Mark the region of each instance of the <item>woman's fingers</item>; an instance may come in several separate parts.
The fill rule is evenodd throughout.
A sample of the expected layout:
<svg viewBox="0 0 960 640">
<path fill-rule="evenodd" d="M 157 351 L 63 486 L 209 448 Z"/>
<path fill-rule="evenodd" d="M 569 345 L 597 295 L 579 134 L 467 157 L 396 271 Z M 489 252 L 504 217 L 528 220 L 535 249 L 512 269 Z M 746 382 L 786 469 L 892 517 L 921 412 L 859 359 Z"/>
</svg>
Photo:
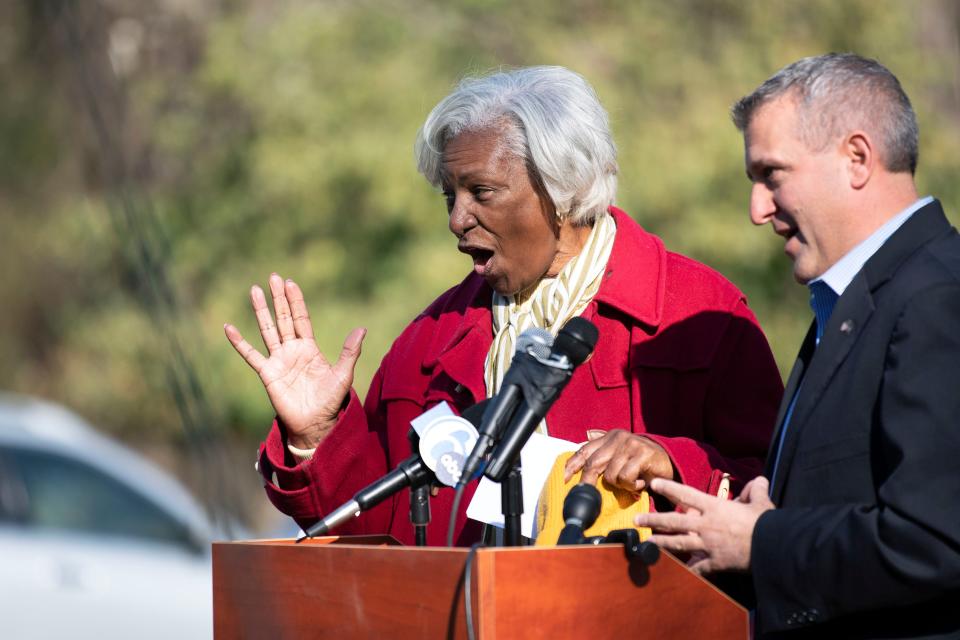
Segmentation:
<svg viewBox="0 0 960 640">
<path fill-rule="evenodd" d="M 346 338 L 339 356 L 333 368 L 338 378 L 348 387 L 352 384 L 354 371 L 356 363 L 360 356 L 362 343 L 366 333 L 366 329 L 362 328 L 355 328 Z"/>
<path fill-rule="evenodd" d="M 273 321 L 263 290 L 257 285 L 252 285 L 250 294 L 252 305 L 261 335 L 268 352 L 272 353 L 279 348 L 281 344 L 278 332 L 276 326 Z"/>
<path fill-rule="evenodd" d="M 286 297 L 289 303 L 292 316 L 294 329 L 297 337 L 310 339 L 314 338 L 312 326 L 307 308 L 302 291 L 298 285 L 292 280 L 289 279 L 285 281 Z"/>
<path fill-rule="evenodd" d="M 603 443 L 598 447 L 588 454 L 584 454 L 581 471 L 581 482 L 595 485 L 599 479 L 600 475 L 604 473 L 613 454 L 613 450 L 609 445 L 609 441 L 607 439 L 590 442 L 586 446 L 588 447 L 596 443 Z"/>
<path fill-rule="evenodd" d="M 590 457 L 595 449 L 599 448 L 600 443 L 595 443 L 592 440 L 584 445 L 569 458 L 565 465 L 564 472 L 564 482 L 569 481 L 573 474 L 581 470 L 586 462 Z"/>
<path fill-rule="evenodd" d="M 261 354 L 244 339 L 237 328 L 229 324 L 225 324 L 224 329 L 226 336 L 235 349 L 244 359 L 253 370 L 259 374 L 267 359 Z"/>
<path fill-rule="evenodd" d="M 619 470 L 615 484 L 623 488 L 634 491 L 640 491 L 644 489 L 646 485 L 646 479 L 643 473 L 648 470 L 644 456 L 632 456 L 626 460 Z"/>
<path fill-rule="evenodd" d="M 291 308 L 286 296 L 284 281 L 278 274 L 272 273 L 269 279 L 269 285 L 273 299 L 274 311 L 276 318 L 276 322 L 280 338 L 283 341 L 290 340 L 295 338 L 294 322 L 292 317 Z"/>
</svg>

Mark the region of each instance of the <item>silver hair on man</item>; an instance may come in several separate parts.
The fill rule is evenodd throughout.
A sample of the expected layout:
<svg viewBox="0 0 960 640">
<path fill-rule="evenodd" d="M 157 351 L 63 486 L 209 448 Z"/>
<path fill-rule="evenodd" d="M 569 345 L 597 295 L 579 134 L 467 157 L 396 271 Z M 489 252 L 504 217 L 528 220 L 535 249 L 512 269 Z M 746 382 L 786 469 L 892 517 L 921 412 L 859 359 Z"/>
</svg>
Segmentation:
<svg viewBox="0 0 960 640">
<path fill-rule="evenodd" d="M 880 146 L 880 159 L 887 171 L 915 173 L 918 160 L 918 125 L 910 102 L 896 77 L 878 61 L 849 53 L 831 53 L 822 56 L 804 58 L 785 67 L 766 81 L 752 93 L 739 100 L 731 109 L 733 122 L 741 132 L 746 131 L 753 115 L 762 105 L 788 94 L 797 99 L 802 140 L 813 150 L 821 150 L 840 136 L 857 128 L 874 135 Z"/>
<path fill-rule="evenodd" d="M 565 68 L 556 66 L 534 66 L 465 79 L 431 111 L 417 136 L 415 153 L 418 169 L 434 187 L 442 188 L 442 153 L 447 143 L 465 131 L 476 132 L 492 127 L 503 127 L 503 140 L 507 148 L 525 160 L 534 182 L 542 185 L 560 217 L 565 218 L 578 225 L 590 224 L 614 202 L 617 185 L 617 159 L 607 114 L 592 88 L 583 77 Z"/>
</svg>

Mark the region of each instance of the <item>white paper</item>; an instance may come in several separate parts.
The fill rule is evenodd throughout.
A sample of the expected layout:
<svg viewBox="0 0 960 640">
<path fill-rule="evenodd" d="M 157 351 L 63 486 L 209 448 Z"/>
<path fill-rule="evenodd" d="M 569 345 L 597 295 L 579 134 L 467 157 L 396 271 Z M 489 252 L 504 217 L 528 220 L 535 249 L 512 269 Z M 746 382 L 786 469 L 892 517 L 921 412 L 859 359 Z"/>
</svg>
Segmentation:
<svg viewBox="0 0 960 640">
<path fill-rule="evenodd" d="M 432 408 L 411 421 L 411 425 L 414 429 L 418 436 L 422 437 L 424 428 L 433 422 L 436 418 L 446 416 L 455 415 L 447 402 L 443 401 L 433 407 Z"/>
<path fill-rule="evenodd" d="M 521 517 L 521 534 L 533 539 L 535 533 L 536 507 L 544 484 L 558 456 L 565 452 L 578 450 L 580 444 L 536 433 L 533 433 L 521 453 L 522 488 L 523 494 L 523 513 Z M 465 514 L 470 518 L 500 528 L 504 526 L 500 485 L 483 476 Z"/>
</svg>

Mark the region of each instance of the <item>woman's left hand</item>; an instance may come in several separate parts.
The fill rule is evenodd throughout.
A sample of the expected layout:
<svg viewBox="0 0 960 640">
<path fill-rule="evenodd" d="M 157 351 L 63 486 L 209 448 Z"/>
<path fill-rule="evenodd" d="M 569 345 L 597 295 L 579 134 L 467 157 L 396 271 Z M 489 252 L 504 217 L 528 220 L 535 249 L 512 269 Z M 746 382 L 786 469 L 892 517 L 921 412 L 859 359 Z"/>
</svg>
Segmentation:
<svg viewBox="0 0 960 640">
<path fill-rule="evenodd" d="M 613 429 L 583 445 L 568 461 L 565 467 L 565 481 L 578 471 L 583 470 L 581 482 L 595 484 L 601 474 L 608 483 L 632 492 L 643 491 L 654 477 L 674 479 L 674 468 L 669 456 L 661 446 L 651 439 L 619 429 Z"/>
</svg>

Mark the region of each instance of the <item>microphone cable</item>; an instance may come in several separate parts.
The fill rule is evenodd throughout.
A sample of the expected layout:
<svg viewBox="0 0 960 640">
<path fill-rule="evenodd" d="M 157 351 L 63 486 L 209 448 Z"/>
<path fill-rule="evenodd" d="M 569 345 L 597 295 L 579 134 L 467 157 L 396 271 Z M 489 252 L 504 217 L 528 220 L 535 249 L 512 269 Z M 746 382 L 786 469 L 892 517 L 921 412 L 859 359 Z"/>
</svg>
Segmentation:
<svg viewBox="0 0 960 640">
<path fill-rule="evenodd" d="M 465 617 L 468 640 L 475 640 L 475 634 L 472 610 L 472 569 L 477 550 L 485 545 L 481 541 L 473 544 L 468 552 L 465 563 L 464 576 L 464 589 Z"/>
<path fill-rule="evenodd" d="M 453 539 L 456 523 L 456 516 L 459 510 L 459 506 L 466 488 L 467 483 L 459 483 L 455 490 L 455 495 L 452 503 L 450 515 L 448 523 L 448 528 L 446 542 L 448 547 L 453 547 Z"/>
</svg>

